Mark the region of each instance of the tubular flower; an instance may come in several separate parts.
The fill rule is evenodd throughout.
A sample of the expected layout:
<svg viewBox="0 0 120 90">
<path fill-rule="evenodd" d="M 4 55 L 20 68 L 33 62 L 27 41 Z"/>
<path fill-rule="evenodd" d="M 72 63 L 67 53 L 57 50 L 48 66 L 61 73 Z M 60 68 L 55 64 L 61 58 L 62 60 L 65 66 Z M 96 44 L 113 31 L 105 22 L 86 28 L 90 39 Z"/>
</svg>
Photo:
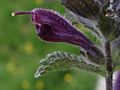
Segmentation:
<svg viewBox="0 0 120 90">
<path fill-rule="evenodd" d="M 64 18 L 55 12 L 50 10 L 38 8 L 36 9 L 31 10 L 33 11 L 27 12 L 16 12 L 12 14 L 14 15 L 31 14 L 31 20 L 34 25 L 39 38 L 45 41 L 54 42 L 65 42 L 76 45 L 81 47 L 89 53 L 91 53 L 92 56 L 96 56 L 98 52 L 96 52 L 97 48 L 99 50 L 87 37 L 77 30 Z"/>
</svg>

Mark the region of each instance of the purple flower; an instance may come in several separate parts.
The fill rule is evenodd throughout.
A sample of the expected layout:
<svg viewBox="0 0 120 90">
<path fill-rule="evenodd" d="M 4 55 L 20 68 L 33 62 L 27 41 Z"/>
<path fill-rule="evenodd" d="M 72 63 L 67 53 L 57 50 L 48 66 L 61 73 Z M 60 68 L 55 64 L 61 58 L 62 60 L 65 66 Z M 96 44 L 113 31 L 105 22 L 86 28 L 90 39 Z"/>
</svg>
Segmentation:
<svg viewBox="0 0 120 90">
<path fill-rule="evenodd" d="M 81 47 L 89 53 L 90 53 L 94 56 L 99 52 L 96 52 L 97 48 L 95 46 L 87 37 L 77 30 L 64 18 L 58 14 L 50 10 L 38 8 L 36 9 L 31 10 L 33 11 L 27 12 L 16 12 L 12 14 L 16 15 L 27 14 L 31 14 L 32 22 L 34 25 L 36 29 L 36 31 L 40 39 L 51 42 L 65 42 L 76 45 Z"/>
<path fill-rule="evenodd" d="M 119 70 L 116 78 L 116 79 L 114 83 L 114 89 L 112 90 L 120 90 L 120 72 Z"/>
</svg>

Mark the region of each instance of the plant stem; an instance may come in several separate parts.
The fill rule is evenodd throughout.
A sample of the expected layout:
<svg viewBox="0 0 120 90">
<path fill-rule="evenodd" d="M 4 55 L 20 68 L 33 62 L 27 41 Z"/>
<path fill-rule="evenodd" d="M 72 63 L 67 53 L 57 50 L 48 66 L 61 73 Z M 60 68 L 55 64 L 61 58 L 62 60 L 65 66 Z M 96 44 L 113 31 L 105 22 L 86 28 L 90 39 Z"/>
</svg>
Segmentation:
<svg viewBox="0 0 120 90">
<path fill-rule="evenodd" d="M 106 77 L 106 90 L 113 90 L 113 82 L 112 84 L 113 78 L 113 73 L 112 62 L 111 53 L 111 49 L 110 42 L 108 41 L 106 41 L 105 46 L 106 60 L 106 67 L 108 75 Z"/>
</svg>

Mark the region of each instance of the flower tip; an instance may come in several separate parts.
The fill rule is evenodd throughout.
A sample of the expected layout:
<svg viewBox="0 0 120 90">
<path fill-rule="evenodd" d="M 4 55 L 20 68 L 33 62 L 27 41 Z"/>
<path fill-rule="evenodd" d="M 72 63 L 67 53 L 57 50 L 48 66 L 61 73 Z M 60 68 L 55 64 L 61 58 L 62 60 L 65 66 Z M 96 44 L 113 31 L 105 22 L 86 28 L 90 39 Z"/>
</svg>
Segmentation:
<svg viewBox="0 0 120 90">
<path fill-rule="evenodd" d="M 13 16 L 15 16 L 15 13 L 13 12 L 10 14 Z"/>
</svg>

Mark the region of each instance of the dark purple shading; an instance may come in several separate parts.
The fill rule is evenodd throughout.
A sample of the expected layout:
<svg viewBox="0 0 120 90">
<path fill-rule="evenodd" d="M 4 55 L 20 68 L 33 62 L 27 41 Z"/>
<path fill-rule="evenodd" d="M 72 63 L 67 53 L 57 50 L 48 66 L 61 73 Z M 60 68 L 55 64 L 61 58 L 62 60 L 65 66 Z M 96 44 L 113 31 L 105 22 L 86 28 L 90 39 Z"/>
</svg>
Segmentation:
<svg viewBox="0 0 120 90">
<path fill-rule="evenodd" d="M 120 11 L 120 0 L 117 0 L 113 5 L 113 7 L 116 11 Z"/>
<path fill-rule="evenodd" d="M 93 47 L 95 47 L 95 45 L 84 35 L 73 27 L 67 20 L 56 13 L 50 10 L 38 8 L 39 9 L 36 9 L 32 10 L 32 22 L 35 26 L 38 36 L 42 39 L 46 41 L 55 42 L 65 42 L 73 44 L 81 47 L 87 51 L 88 52 L 93 53 L 91 54 L 95 55 L 95 53 L 92 48 Z"/>
<path fill-rule="evenodd" d="M 61 0 L 61 3 L 68 9 L 73 12 L 77 15 L 81 16 L 85 18 L 93 20 L 98 21 L 99 17 L 99 14 L 102 13 L 101 11 L 104 5 L 105 3 L 106 5 L 106 0 Z"/>
<path fill-rule="evenodd" d="M 112 90 L 120 90 L 120 71 L 118 71 L 117 77 L 114 83 L 114 89 Z"/>
</svg>

